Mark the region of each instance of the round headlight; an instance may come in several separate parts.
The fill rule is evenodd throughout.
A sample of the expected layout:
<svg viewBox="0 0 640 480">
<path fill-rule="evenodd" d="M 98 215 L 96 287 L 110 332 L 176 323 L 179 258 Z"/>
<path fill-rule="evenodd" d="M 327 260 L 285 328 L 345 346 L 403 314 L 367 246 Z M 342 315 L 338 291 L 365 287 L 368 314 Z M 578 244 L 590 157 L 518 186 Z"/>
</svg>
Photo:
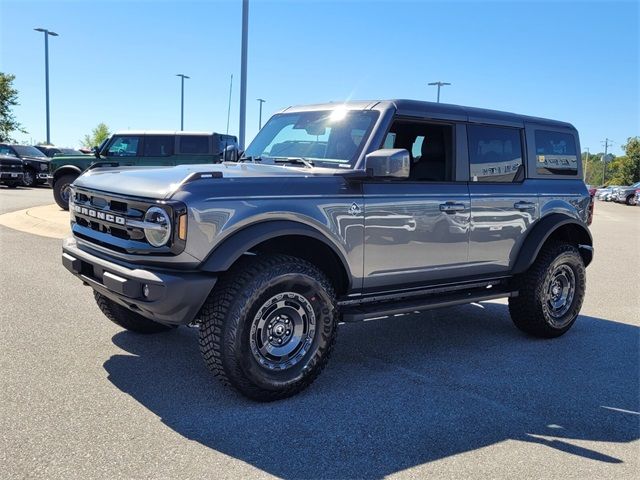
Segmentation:
<svg viewBox="0 0 640 480">
<path fill-rule="evenodd" d="M 145 214 L 144 221 L 155 225 L 144 229 L 145 236 L 147 240 L 152 246 L 157 247 L 165 245 L 168 241 L 171 235 L 171 221 L 168 214 L 164 209 L 157 207 L 150 207 Z"/>
</svg>

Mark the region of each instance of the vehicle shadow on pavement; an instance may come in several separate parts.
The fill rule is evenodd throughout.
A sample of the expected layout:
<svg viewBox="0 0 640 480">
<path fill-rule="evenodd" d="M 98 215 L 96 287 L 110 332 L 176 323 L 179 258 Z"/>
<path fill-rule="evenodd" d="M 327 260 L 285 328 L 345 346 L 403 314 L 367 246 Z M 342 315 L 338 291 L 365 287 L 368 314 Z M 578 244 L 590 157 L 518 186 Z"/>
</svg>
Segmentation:
<svg viewBox="0 0 640 480">
<path fill-rule="evenodd" d="M 115 344 L 133 355 L 114 355 L 104 365 L 114 385 L 141 403 L 179 434 L 283 478 L 379 478 L 417 465 L 511 439 L 542 444 L 566 453 L 601 462 L 622 463 L 620 459 L 574 444 L 574 440 L 627 443 L 640 438 L 639 412 L 639 327 L 581 315 L 573 329 L 563 337 L 552 340 L 532 339 L 512 326 L 505 304 L 483 303 L 364 323 L 340 325 L 337 347 L 327 369 L 308 390 L 291 399 L 268 404 L 253 403 L 221 385 L 207 370 L 199 355 L 196 331 L 184 328 L 165 334 L 147 337 L 123 332 L 112 337 Z"/>
</svg>

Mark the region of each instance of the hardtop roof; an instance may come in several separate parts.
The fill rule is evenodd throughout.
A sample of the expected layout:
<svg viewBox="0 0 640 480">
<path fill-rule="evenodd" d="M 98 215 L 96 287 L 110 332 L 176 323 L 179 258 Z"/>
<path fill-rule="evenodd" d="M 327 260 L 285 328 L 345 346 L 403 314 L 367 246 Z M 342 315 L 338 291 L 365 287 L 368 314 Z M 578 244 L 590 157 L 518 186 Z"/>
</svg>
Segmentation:
<svg viewBox="0 0 640 480">
<path fill-rule="evenodd" d="M 332 102 L 317 104 L 292 106 L 284 109 L 279 113 L 312 110 L 334 109 L 338 106 L 352 110 L 378 110 L 395 109 L 399 115 L 416 116 L 427 113 L 453 116 L 462 121 L 477 121 L 481 120 L 522 124 L 527 123 L 536 123 L 556 127 L 575 129 L 570 123 L 556 120 L 496 110 L 451 104 L 440 103 L 407 99 L 392 99 L 386 100 L 351 101 L 345 102 Z"/>
</svg>

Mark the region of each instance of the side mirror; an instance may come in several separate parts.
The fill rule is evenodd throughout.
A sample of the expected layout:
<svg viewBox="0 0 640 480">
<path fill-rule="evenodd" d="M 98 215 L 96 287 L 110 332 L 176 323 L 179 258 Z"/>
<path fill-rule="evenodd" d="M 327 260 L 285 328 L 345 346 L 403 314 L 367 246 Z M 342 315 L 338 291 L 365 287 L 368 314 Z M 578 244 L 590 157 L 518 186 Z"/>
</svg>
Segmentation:
<svg viewBox="0 0 640 480">
<path fill-rule="evenodd" d="M 100 158 L 99 146 L 94 146 L 91 150 L 93 154 L 94 154 L 96 158 Z"/>
<path fill-rule="evenodd" d="M 377 177 L 409 178 L 410 170 L 410 157 L 409 152 L 405 149 L 380 149 L 365 156 L 365 169 L 370 176 Z"/>
</svg>

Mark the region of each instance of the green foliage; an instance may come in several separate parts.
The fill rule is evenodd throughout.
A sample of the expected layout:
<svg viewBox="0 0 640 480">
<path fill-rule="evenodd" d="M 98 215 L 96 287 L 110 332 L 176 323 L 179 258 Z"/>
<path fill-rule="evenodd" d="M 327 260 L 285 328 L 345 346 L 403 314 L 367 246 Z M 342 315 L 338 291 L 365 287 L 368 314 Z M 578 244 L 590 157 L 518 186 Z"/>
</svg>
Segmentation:
<svg viewBox="0 0 640 480">
<path fill-rule="evenodd" d="M 582 157 L 583 165 L 583 171 L 585 175 L 585 183 L 590 185 L 597 186 L 603 185 L 603 160 L 604 153 L 592 154 L 583 153 Z M 609 171 L 610 163 L 607 163 L 607 178 L 610 177 Z"/>
<path fill-rule="evenodd" d="M 15 75 L 0 72 L 0 141 L 5 142 L 10 142 L 15 141 L 11 135 L 14 132 L 27 133 L 16 119 L 12 111 L 13 107 L 19 105 L 18 100 L 18 91 L 13 86 Z"/>
<path fill-rule="evenodd" d="M 86 134 L 81 141 L 82 145 L 88 148 L 91 148 L 95 146 L 99 146 L 105 139 L 109 137 L 111 133 L 107 125 L 103 123 L 99 123 L 92 131 L 91 134 Z"/>
<path fill-rule="evenodd" d="M 627 138 L 627 142 L 623 147 L 627 158 L 620 168 L 620 176 L 624 181 L 623 185 L 630 185 L 639 181 L 640 181 L 640 137 L 636 136 Z"/>
</svg>

